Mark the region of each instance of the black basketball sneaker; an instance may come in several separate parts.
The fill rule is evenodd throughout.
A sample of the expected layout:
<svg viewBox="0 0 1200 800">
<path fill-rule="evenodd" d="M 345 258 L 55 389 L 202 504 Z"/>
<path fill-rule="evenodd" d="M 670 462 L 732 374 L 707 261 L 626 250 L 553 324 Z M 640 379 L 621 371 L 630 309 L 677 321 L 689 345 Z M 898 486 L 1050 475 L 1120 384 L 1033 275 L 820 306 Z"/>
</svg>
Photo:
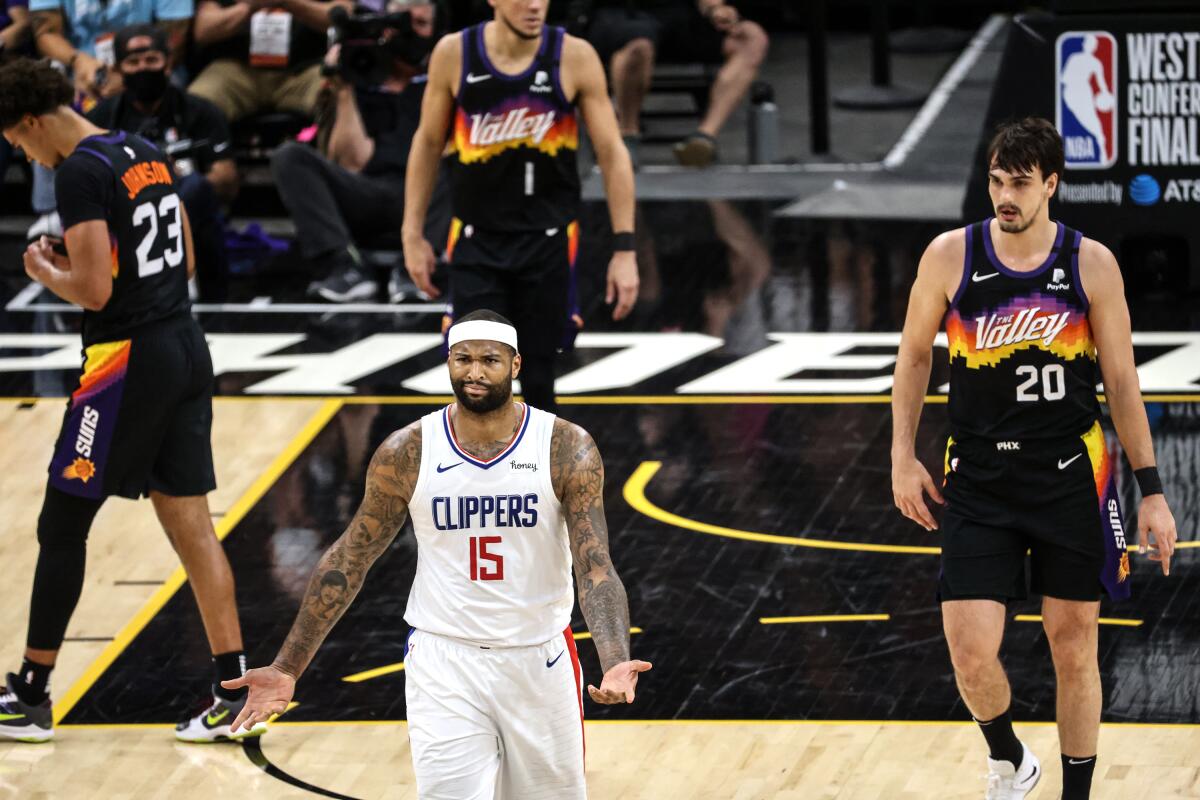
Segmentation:
<svg viewBox="0 0 1200 800">
<path fill-rule="evenodd" d="M 49 698 L 37 705 L 25 704 L 10 688 L 20 678 L 9 672 L 6 687 L 0 687 L 0 737 L 26 742 L 45 742 L 51 740 L 54 734 L 53 730 L 52 707 Z"/>
<path fill-rule="evenodd" d="M 268 730 L 265 722 L 257 723 L 248 730 L 240 730 L 237 734 L 232 733 L 232 725 L 245 704 L 245 697 L 237 701 L 228 701 L 213 695 L 213 703 L 192 716 L 176 724 L 175 737 L 180 741 L 192 743 L 207 743 L 233 741 L 239 741 L 246 738 L 260 736 Z"/>
</svg>

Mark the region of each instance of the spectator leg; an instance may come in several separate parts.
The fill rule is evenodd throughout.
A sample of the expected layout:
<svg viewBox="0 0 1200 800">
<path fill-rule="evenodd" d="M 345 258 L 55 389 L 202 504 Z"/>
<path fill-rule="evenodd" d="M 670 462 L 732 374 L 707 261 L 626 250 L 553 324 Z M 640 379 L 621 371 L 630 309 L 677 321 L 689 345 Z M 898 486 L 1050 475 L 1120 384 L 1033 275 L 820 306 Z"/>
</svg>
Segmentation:
<svg viewBox="0 0 1200 800">
<path fill-rule="evenodd" d="M 274 90 L 273 101 L 276 108 L 282 111 L 291 111 L 307 116 L 313 115 L 321 85 L 320 64 L 315 64 L 296 74 L 284 77 Z"/>
<path fill-rule="evenodd" d="M 211 102 L 217 106 L 231 123 L 257 111 L 269 102 L 269 97 L 264 95 L 254 70 L 247 64 L 231 59 L 218 59 L 208 65 L 188 87 L 188 92 Z"/>
<path fill-rule="evenodd" d="M 655 50 L 653 42 L 649 38 L 641 37 L 631 41 L 612 55 L 610 73 L 617 116 L 622 136 L 635 135 L 640 132 L 640 115 L 643 102 L 651 84 L 655 59 Z"/>
<path fill-rule="evenodd" d="M 723 48 L 725 62 L 718 73 L 712 88 L 708 108 L 698 128 L 699 132 L 715 138 L 729 117 L 745 95 L 756 76 L 759 68 L 767 53 L 769 42 L 766 32 L 756 22 L 744 20 L 737 24 L 725 38 Z"/>
<path fill-rule="evenodd" d="M 223 302 L 226 298 L 228 278 L 228 260 L 224 238 L 224 224 L 220 210 L 220 202 L 211 183 L 199 173 L 193 173 L 176 182 L 176 189 L 186 209 L 191 228 L 196 262 L 196 278 L 201 302 Z"/>
<path fill-rule="evenodd" d="M 387 181 L 350 172 L 332 162 L 311 147 L 293 142 L 280 147 L 271 158 L 272 174 L 282 200 L 295 224 L 301 253 L 306 259 L 313 260 L 348 249 L 356 237 L 362 238 L 400 228 L 403 212 L 403 199 L 398 187 Z"/>
</svg>

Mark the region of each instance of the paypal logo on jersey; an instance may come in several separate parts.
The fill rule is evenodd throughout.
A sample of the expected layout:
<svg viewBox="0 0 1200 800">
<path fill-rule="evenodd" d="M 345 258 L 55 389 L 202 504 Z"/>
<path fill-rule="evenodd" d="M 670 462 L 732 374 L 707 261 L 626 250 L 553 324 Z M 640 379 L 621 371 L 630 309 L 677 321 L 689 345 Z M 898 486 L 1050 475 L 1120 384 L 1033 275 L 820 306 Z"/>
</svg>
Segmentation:
<svg viewBox="0 0 1200 800">
<path fill-rule="evenodd" d="M 1118 113 L 1117 108 L 1117 48 L 1115 38 L 1109 33 L 1101 31 L 1065 32 L 1058 37 L 1056 44 L 1056 125 L 1063 138 L 1066 167 L 1076 169 L 1104 169 L 1113 165 L 1117 158 Z"/>
</svg>

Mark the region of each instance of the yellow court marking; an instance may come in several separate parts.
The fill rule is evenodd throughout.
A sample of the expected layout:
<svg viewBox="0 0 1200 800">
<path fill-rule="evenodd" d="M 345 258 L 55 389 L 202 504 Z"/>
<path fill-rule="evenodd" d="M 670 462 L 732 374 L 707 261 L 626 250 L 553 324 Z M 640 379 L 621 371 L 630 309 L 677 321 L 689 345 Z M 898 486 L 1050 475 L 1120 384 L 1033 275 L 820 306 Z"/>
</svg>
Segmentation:
<svg viewBox="0 0 1200 800">
<path fill-rule="evenodd" d="M 81 698 L 186 581 L 186 575 L 182 567 L 178 567 L 155 592 L 129 622 L 124 626 L 57 703 L 53 706 L 53 717 L 55 724 L 61 721 Z M 215 526 L 217 538 L 223 540 L 309 444 L 341 407 L 343 401 L 330 399 L 326 401 L 248 489 L 228 510 Z"/>
<path fill-rule="evenodd" d="M 395 663 L 386 665 L 345 676 L 340 679 L 344 682 L 357 683 L 401 671 L 405 668 L 404 662 L 397 662 Z"/>
<path fill-rule="evenodd" d="M 1106 625 L 1129 627 L 1139 627 L 1144 624 L 1144 620 L 1119 618 L 1111 618 L 1099 617 L 1099 624 Z M 1013 618 L 1018 622 L 1042 622 L 1044 618 L 1040 615 L 1017 615 Z"/>
<path fill-rule="evenodd" d="M 645 494 L 646 487 L 662 466 L 661 461 L 647 461 L 640 464 L 627 481 L 623 489 L 623 497 L 631 507 L 646 516 L 668 525 L 707 534 L 755 542 L 834 550 L 919 555 L 936 555 L 941 553 L 941 547 L 893 545 L 827 540 L 753 532 L 711 524 L 683 517 L 661 508 L 649 501 Z M 1200 539 L 1177 542 L 1176 549 L 1189 549 L 1200 548 Z M 1130 553 L 1136 553 L 1136 549 L 1130 549 Z"/>
<path fill-rule="evenodd" d="M 390 664 L 341 677 L 342 682 L 359 683 L 405 670 L 404 661 Z M 573 633 L 574 640 L 592 639 L 590 632 Z M 630 634 L 642 633 L 643 629 L 636 627 L 630 627 Z"/>
<path fill-rule="evenodd" d="M 733 719 L 696 719 L 692 720 L 670 719 L 613 719 L 609 720 L 585 720 L 586 726 L 813 726 L 948 727 L 977 726 L 972 720 L 819 720 L 801 719 L 797 720 Z M 407 720 L 281 721 L 272 723 L 272 727 L 343 727 L 366 726 L 407 726 Z M 56 726 L 63 729 L 94 730 L 149 729 L 173 730 L 172 723 L 88 723 Z M 1197 729 L 1200 724 L 1192 723 L 1108 722 L 1102 722 L 1100 728 Z M 1056 722 L 1021 721 L 1013 723 L 1019 728 L 1056 726 Z"/>
<path fill-rule="evenodd" d="M 942 551 L 939 547 L 892 545 L 835 541 L 760 533 L 714 525 L 689 519 L 664 510 L 650 502 L 645 495 L 647 485 L 663 464 L 658 461 L 648 461 L 640 464 L 627 481 L 623 490 L 624 499 L 634 509 L 651 518 L 672 526 L 707 534 L 756 542 L 835 550 L 920 555 L 936 555 Z"/>
<path fill-rule="evenodd" d="M 890 614 L 884 613 L 880 614 L 864 614 L 793 616 L 771 617 L 760 617 L 759 622 L 764 625 L 777 624 L 810 623 L 835 622 L 851 622 L 884 621 L 890 620 Z"/>
</svg>

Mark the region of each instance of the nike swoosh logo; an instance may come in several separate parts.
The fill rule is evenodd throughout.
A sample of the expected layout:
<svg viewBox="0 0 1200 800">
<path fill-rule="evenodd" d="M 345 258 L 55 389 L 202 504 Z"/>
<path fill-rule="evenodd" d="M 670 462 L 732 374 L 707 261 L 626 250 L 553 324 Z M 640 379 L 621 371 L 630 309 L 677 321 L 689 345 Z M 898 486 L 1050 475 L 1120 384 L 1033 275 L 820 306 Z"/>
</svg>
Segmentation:
<svg viewBox="0 0 1200 800">
<path fill-rule="evenodd" d="M 980 282 L 997 276 L 1001 273 L 997 272 L 981 276 L 975 271 L 972 276 L 972 282 Z"/>
<path fill-rule="evenodd" d="M 449 470 L 461 465 L 464 462 L 458 462 L 450 466 L 444 467 L 440 464 L 437 466 L 436 470 L 439 474 Z"/>
<path fill-rule="evenodd" d="M 1063 470 L 1073 462 L 1082 456 L 1082 453 L 1081 453 L 1065 461 L 1058 459 L 1058 469 Z"/>
<path fill-rule="evenodd" d="M 218 715 L 214 716 L 211 714 L 206 715 L 206 724 L 210 727 L 217 725 L 222 720 L 230 714 L 230 709 L 225 708 Z"/>
<path fill-rule="evenodd" d="M 1071 765 L 1080 765 L 1090 763 L 1095 759 L 1090 759 L 1076 760 L 1068 757 L 1068 763 Z"/>
<path fill-rule="evenodd" d="M 491 78 L 491 74 L 476 75 L 472 74 L 468 74 L 465 81 L 469 84 L 477 83 Z"/>
<path fill-rule="evenodd" d="M 554 665 L 561 657 L 565 651 L 565 650 L 559 653 L 553 660 L 547 660 L 546 665 L 547 668 L 552 668 Z"/>
<path fill-rule="evenodd" d="M 0 714 L 0 721 L 7 721 L 21 719 L 25 718 L 25 715 L 21 714 Z"/>
</svg>

